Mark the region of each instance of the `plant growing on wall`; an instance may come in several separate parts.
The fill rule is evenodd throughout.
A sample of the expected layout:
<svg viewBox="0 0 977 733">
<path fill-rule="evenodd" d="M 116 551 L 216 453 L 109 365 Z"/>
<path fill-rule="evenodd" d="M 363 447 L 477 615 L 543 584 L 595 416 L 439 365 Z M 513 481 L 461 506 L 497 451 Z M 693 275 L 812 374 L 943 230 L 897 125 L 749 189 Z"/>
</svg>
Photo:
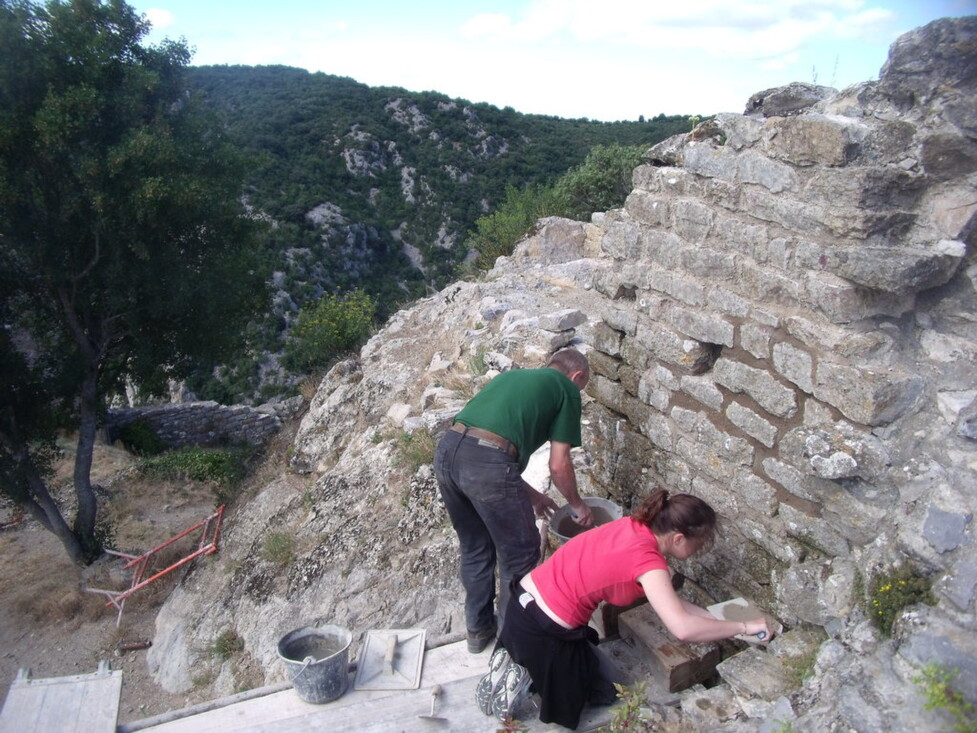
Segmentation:
<svg viewBox="0 0 977 733">
<path fill-rule="evenodd" d="M 908 606 L 919 603 L 932 605 L 936 602 L 931 590 L 931 581 L 910 565 L 904 565 L 889 571 L 881 571 L 874 574 L 870 582 L 867 611 L 872 622 L 884 637 L 891 636 L 894 623 Z"/>
</svg>

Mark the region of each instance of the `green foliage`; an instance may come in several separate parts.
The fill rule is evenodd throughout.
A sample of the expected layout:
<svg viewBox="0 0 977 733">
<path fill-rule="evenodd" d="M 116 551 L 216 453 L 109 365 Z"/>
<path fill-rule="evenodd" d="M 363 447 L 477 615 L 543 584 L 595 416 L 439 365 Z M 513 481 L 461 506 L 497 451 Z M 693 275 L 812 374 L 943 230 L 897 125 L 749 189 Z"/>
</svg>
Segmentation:
<svg viewBox="0 0 977 733">
<path fill-rule="evenodd" d="M 244 649 L 244 640 L 233 630 L 226 630 L 217 637 L 211 646 L 209 651 L 211 656 L 223 660 L 225 660 Z"/>
<path fill-rule="evenodd" d="M 520 190 L 510 185 L 506 191 L 506 198 L 496 211 L 477 220 L 475 231 L 471 233 L 465 245 L 479 253 L 477 264 L 481 269 L 490 269 L 498 257 L 511 255 L 516 244 L 529 233 L 540 217 L 557 216 L 587 221 L 593 213 L 621 206 L 632 187 L 632 172 L 641 162 L 645 147 L 639 146 L 608 145 L 595 147 L 591 150 L 582 164 L 572 169 L 550 187 L 526 187 Z"/>
<path fill-rule="evenodd" d="M 649 146 L 688 128 L 688 116 L 680 115 L 611 123 L 519 114 L 515 110 L 450 98 L 434 92 L 413 93 L 399 88 L 370 88 L 351 79 L 280 66 L 205 66 L 192 69 L 192 78 L 211 106 L 227 114 L 227 133 L 256 163 L 250 179 L 249 202 L 278 223 L 267 239 L 267 254 L 273 269 L 283 274 L 282 287 L 299 306 L 322 293 L 363 289 L 377 300 L 380 320 L 392 311 L 393 302 L 422 296 L 425 284 L 439 288 L 454 280 L 468 249 L 458 246 L 480 218 L 504 202 L 507 188 L 547 187 L 599 145 Z M 342 218 L 323 230 L 305 215 L 324 201 L 336 207 Z M 425 273 L 414 268 L 404 255 L 400 241 L 416 248 L 424 259 Z M 404 169 L 411 170 L 409 196 L 402 190 Z M 438 245 L 445 237 L 457 244 L 449 249 Z"/>
<path fill-rule="evenodd" d="M 584 163 L 570 170 L 555 185 L 555 193 L 559 215 L 588 222 L 593 212 L 604 211 L 621 206 L 632 189 L 632 175 L 635 168 L 642 163 L 645 146 L 631 147 L 620 145 L 596 146 L 588 154 Z"/>
<path fill-rule="evenodd" d="M 294 561 L 295 557 L 294 546 L 294 540 L 291 535 L 281 532 L 272 532 L 266 537 L 262 551 L 262 557 L 268 561 L 280 565 L 287 565 Z"/>
<path fill-rule="evenodd" d="M 424 464 L 433 464 L 436 442 L 433 434 L 425 429 L 418 429 L 411 432 L 402 432 L 396 443 L 396 463 L 408 471 L 412 475 Z"/>
<path fill-rule="evenodd" d="M 630 686 L 626 686 L 615 683 L 620 703 L 615 707 L 609 727 L 598 729 L 603 733 L 651 733 L 656 728 L 641 708 L 646 705 L 647 697 L 646 683 L 638 682 Z"/>
<path fill-rule="evenodd" d="M 469 354 L 466 360 L 467 367 L 469 372 L 472 376 L 484 376 L 489 370 L 489 365 L 486 360 L 486 356 L 489 350 L 488 346 L 484 345 L 480 345 L 477 349 L 475 353 Z"/>
<path fill-rule="evenodd" d="M 128 451 L 140 456 L 150 456 L 157 455 L 165 451 L 168 446 L 156 433 L 146 420 L 139 419 L 121 426 L 118 431 L 118 438 Z"/>
<path fill-rule="evenodd" d="M 893 625 L 906 607 L 919 603 L 934 605 L 936 601 L 931 591 L 931 581 L 919 573 L 917 569 L 907 564 L 890 571 L 877 572 L 870 579 L 867 611 L 872 622 L 884 637 L 891 636 Z"/>
<path fill-rule="evenodd" d="M 506 190 L 505 202 L 493 213 L 480 218 L 476 221 L 476 229 L 470 236 L 466 245 L 479 253 L 478 266 L 483 269 L 490 269 L 498 257 L 511 255 L 515 244 L 527 234 L 535 224 L 538 218 L 553 214 L 557 208 L 553 193 L 550 189 L 532 186 L 521 189 L 509 185 Z"/>
<path fill-rule="evenodd" d="M 285 361 L 290 368 L 306 372 L 327 366 L 339 355 L 360 345 L 369 335 L 373 327 L 376 304 L 370 296 L 358 289 L 342 296 L 325 295 L 309 306 L 301 309 L 286 346 Z"/>
<path fill-rule="evenodd" d="M 977 733 L 977 715 L 975 715 L 975 706 L 967 701 L 960 692 L 952 686 L 959 673 L 957 670 L 947 670 L 935 664 L 929 664 L 921 670 L 920 674 L 913 678 L 914 683 L 918 686 L 926 699 L 925 709 L 943 711 L 951 716 L 955 722 L 953 730 L 959 733 Z"/>
<path fill-rule="evenodd" d="M 256 244 L 261 225 L 246 213 L 241 197 L 246 162 L 222 132 L 220 123 L 188 88 L 185 73 L 191 54 L 184 43 L 167 42 L 151 48 L 140 45 L 149 25 L 121 0 L 51 0 L 44 4 L 18 0 L 0 1 L 0 273 L 0 317 L 13 336 L 0 343 L 3 361 L 28 387 L 11 396 L 19 406 L 34 404 L 39 417 L 0 423 L 3 473 L 19 483 L 1 485 L 62 541 L 70 557 L 81 562 L 92 558 L 98 509 L 89 470 L 99 416 L 107 396 L 131 379 L 146 394 L 162 392 L 168 379 L 211 367 L 242 347 L 244 326 L 253 315 L 266 309 L 265 280 Z M 50 438 L 55 423 L 71 428 L 79 435 L 74 483 L 76 513 L 70 527 L 49 495 L 42 453 L 31 448 Z M 11 357 L 22 350 L 31 354 L 30 365 Z"/>
<path fill-rule="evenodd" d="M 213 483 L 218 503 L 225 503 L 230 497 L 230 489 L 245 477 L 248 458 L 248 452 L 243 449 L 220 449 L 196 447 L 187 447 L 144 459 L 139 465 L 140 472 L 146 477 L 164 480 L 175 480 L 184 479 Z"/>
</svg>

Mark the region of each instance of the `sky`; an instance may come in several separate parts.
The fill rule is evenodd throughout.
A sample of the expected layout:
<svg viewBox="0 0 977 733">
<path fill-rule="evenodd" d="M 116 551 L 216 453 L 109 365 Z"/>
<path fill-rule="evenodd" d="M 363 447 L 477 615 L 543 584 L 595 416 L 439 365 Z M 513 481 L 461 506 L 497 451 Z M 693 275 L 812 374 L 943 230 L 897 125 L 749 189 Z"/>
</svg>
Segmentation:
<svg viewBox="0 0 977 733">
<path fill-rule="evenodd" d="M 877 78 L 892 42 L 901 34 L 939 18 L 977 14 L 977 0 L 347 0 L 278 0 L 252 3 L 235 0 L 131 0 L 129 4 L 154 24 L 146 43 L 184 39 L 194 52 L 192 64 L 284 65 L 350 78 L 370 86 L 395 86 L 416 92 L 435 91 L 454 98 L 512 108 L 519 112 L 606 121 L 631 120 L 663 114 L 709 115 L 721 112 L 742 112 L 753 93 L 799 80 L 840 88 Z"/>
</svg>

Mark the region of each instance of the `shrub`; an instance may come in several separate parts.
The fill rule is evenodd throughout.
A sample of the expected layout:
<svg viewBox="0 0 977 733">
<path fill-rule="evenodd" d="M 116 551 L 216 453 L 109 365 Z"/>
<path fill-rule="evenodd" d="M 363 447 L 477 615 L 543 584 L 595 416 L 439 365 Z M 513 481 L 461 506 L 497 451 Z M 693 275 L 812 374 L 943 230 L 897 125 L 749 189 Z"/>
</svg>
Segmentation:
<svg viewBox="0 0 977 733">
<path fill-rule="evenodd" d="M 224 660 L 228 659 L 235 653 L 244 649 L 244 640 L 233 630 L 227 630 L 218 636 L 210 648 L 210 652 L 211 656 Z"/>
<path fill-rule="evenodd" d="M 913 567 L 906 565 L 890 571 L 877 573 L 872 576 L 869 589 L 868 608 L 869 617 L 885 638 L 891 636 L 893 625 L 905 607 L 918 603 L 935 604 L 935 599 L 931 591 L 931 581 L 922 575 Z"/>
<path fill-rule="evenodd" d="M 292 536 L 288 534 L 280 532 L 273 532 L 267 536 L 262 552 L 262 557 L 270 562 L 281 565 L 286 565 L 291 563 L 295 559 L 294 548 L 294 542 Z"/>
<path fill-rule="evenodd" d="M 139 419 L 121 426 L 118 430 L 118 439 L 128 451 L 139 456 L 151 456 L 160 454 L 168 448 L 167 444 L 162 440 L 145 420 Z"/>
<path fill-rule="evenodd" d="M 617 145 L 593 147 L 583 164 L 571 170 L 558 181 L 555 187 L 555 194 L 558 212 L 562 216 L 588 222 L 594 212 L 620 207 L 632 189 L 632 175 L 635 168 L 642 163 L 645 148 Z"/>
<path fill-rule="evenodd" d="M 368 337 L 373 327 L 376 305 L 375 301 L 363 291 L 355 290 L 343 295 L 324 295 L 312 304 L 302 307 L 285 346 L 284 363 L 290 369 L 308 372 L 328 366 L 337 356 L 358 346 Z"/>
<path fill-rule="evenodd" d="M 174 480 L 185 479 L 211 483 L 217 504 L 225 504 L 233 498 L 235 487 L 246 475 L 250 449 L 217 449 L 197 447 L 188 447 L 145 459 L 139 465 L 140 474 L 161 480 Z"/>
<path fill-rule="evenodd" d="M 953 687 L 953 682 L 958 674 L 958 670 L 945 670 L 934 663 L 923 668 L 920 674 L 913 679 L 927 700 L 925 706 L 927 710 L 943 710 L 955 719 L 954 730 L 958 733 L 977 733 L 977 720 L 974 705 L 966 701 L 962 694 Z"/>
<path fill-rule="evenodd" d="M 421 466 L 427 464 L 433 464 L 436 445 L 434 437 L 428 430 L 419 429 L 412 432 L 403 432 L 397 441 L 397 464 L 407 469 L 411 475 Z"/>
<path fill-rule="evenodd" d="M 616 683 L 614 685 L 617 691 L 620 702 L 613 710 L 612 718 L 608 727 L 599 729 L 602 733 L 640 733 L 653 731 L 656 727 L 642 709 L 647 700 L 646 684 L 642 682 L 637 682 L 629 687 Z"/>
<path fill-rule="evenodd" d="M 494 266 L 495 261 L 498 257 L 511 255 L 517 242 L 521 240 L 532 228 L 539 218 L 556 213 L 552 189 L 531 186 L 520 190 L 511 185 L 506 188 L 506 199 L 495 212 L 480 218 L 476 221 L 476 230 L 470 233 L 466 245 L 479 253 L 477 264 L 481 268 L 487 270 Z"/>
<path fill-rule="evenodd" d="M 585 221 L 589 220 L 593 213 L 621 206 L 632 189 L 632 176 L 634 168 L 641 164 L 645 146 L 607 145 L 592 148 L 583 164 L 570 170 L 551 187 L 531 186 L 520 190 L 512 186 L 507 187 L 505 201 L 492 213 L 476 220 L 476 231 L 470 232 L 465 246 L 479 253 L 477 264 L 482 269 L 490 269 L 498 257 L 511 255 L 517 242 L 529 233 L 539 218 L 549 216 L 559 216 Z"/>
</svg>

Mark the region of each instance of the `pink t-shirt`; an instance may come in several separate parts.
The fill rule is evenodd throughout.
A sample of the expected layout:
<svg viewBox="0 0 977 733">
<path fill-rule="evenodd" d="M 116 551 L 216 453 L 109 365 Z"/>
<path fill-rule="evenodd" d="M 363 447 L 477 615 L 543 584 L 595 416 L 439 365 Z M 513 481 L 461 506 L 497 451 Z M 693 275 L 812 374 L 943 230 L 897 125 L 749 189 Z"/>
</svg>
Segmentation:
<svg viewBox="0 0 977 733">
<path fill-rule="evenodd" d="M 667 569 L 667 562 L 659 550 L 657 540 L 649 527 L 625 517 L 581 533 L 571 539 L 531 573 L 531 577 L 544 601 L 559 617 L 574 627 L 586 625 L 601 600 L 622 606 L 632 603 L 644 593 L 636 578 L 653 569 Z"/>
</svg>

